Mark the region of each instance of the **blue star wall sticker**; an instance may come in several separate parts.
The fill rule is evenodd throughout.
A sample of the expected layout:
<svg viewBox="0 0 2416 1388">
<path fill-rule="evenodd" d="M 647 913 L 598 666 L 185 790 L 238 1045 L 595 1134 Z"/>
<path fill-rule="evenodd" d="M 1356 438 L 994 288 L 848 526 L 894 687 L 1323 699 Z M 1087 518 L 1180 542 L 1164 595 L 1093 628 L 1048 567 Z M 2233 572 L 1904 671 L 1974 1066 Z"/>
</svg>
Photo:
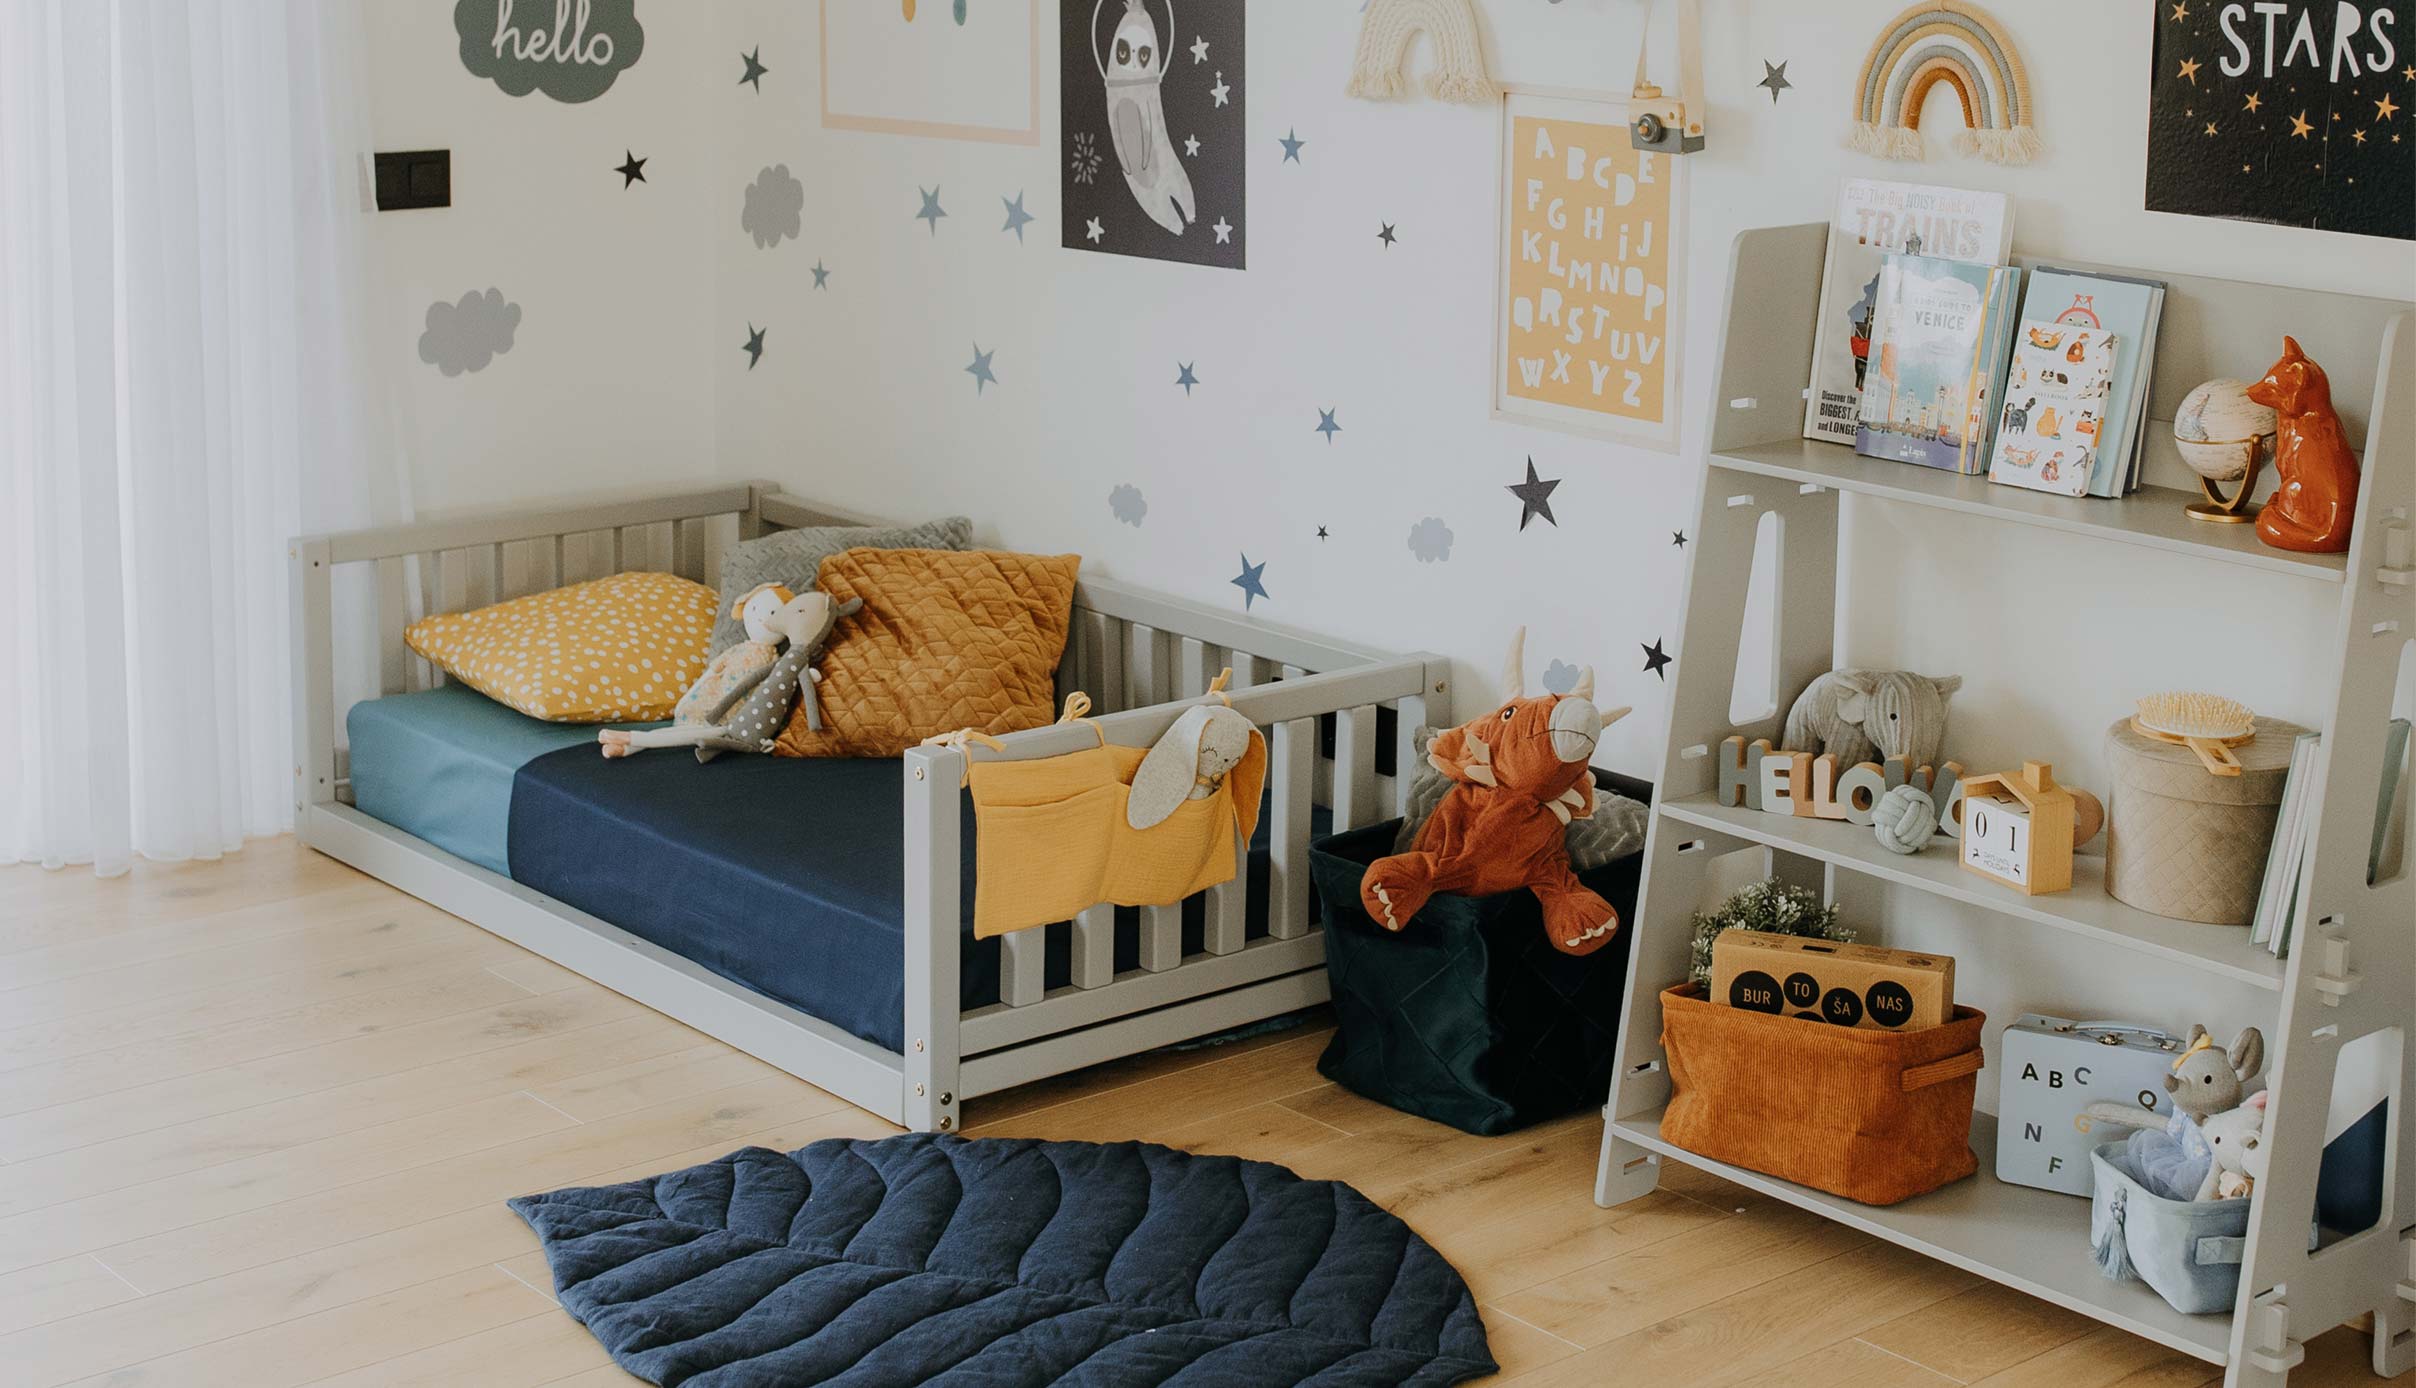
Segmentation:
<svg viewBox="0 0 2416 1388">
<path fill-rule="evenodd" d="M 1279 140 L 1284 150 L 1284 162 L 1300 162 L 1299 153 L 1308 141 L 1297 137 L 1296 129 L 1288 130 L 1287 135 Z"/>
<path fill-rule="evenodd" d="M 973 347 L 974 359 L 964 370 L 976 379 L 977 396 L 981 394 L 986 384 L 997 382 L 997 378 L 993 372 L 991 364 L 995 349 L 989 352 L 982 351 L 976 342 Z"/>
<path fill-rule="evenodd" d="M 1255 565 L 1251 564 L 1245 552 L 1240 555 L 1242 573 L 1229 582 L 1242 590 L 1245 596 L 1245 611 L 1249 610 L 1256 599 L 1269 596 L 1262 582 L 1263 571 L 1266 566 L 1265 560 Z"/>
<path fill-rule="evenodd" d="M 1322 434 L 1330 446 L 1333 436 L 1342 430 L 1336 420 L 1337 410 L 1319 409 L 1320 419 L 1313 431 Z"/>
<path fill-rule="evenodd" d="M 819 261 L 812 269 L 814 289 L 827 289 L 828 280 L 831 272 Z"/>
<path fill-rule="evenodd" d="M 1187 397 L 1191 394 L 1193 387 L 1200 383 L 1194 369 L 1195 363 L 1185 362 L 1179 364 L 1179 374 L 1176 384 L 1183 389 Z"/>
<path fill-rule="evenodd" d="M 1021 244 L 1024 239 L 1023 227 L 1037 219 L 1023 209 L 1024 194 L 1020 192 L 1011 200 L 1001 197 L 1006 209 L 1006 222 L 1001 230 L 1013 232 Z"/>
<path fill-rule="evenodd" d="M 918 188 L 922 198 L 922 208 L 916 215 L 917 219 L 926 220 L 932 233 L 936 235 L 936 224 L 937 220 L 948 215 L 940 205 L 938 198 L 939 188 L 935 185 L 932 189 L 925 190 Z"/>
</svg>

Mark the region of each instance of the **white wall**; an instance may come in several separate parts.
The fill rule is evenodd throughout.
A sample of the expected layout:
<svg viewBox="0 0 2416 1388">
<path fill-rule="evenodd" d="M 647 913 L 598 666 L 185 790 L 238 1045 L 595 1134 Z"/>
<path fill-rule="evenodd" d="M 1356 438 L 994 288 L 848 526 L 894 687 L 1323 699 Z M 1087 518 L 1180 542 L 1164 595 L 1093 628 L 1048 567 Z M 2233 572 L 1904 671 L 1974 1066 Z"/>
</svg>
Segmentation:
<svg viewBox="0 0 2416 1388">
<path fill-rule="evenodd" d="M 514 99 L 460 63 L 451 3 L 360 0 L 368 41 L 373 133 L 379 150 L 451 149 L 454 199 L 450 209 L 385 212 L 372 220 L 370 308 L 386 348 L 381 359 L 423 513 L 721 473 L 713 447 L 712 358 L 703 350 L 714 318 L 712 211 L 735 199 L 722 191 L 710 73 L 721 72 L 711 13 L 704 5 L 643 5 L 644 54 L 595 101 L 567 106 L 538 93 Z M 447 378 L 417 355 L 427 306 L 494 286 L 523 310 L 513 348 L 481 370 Z M 644 182 L 627 188 L 614 170 L 629 150 L 647 159 Z"/>
<path fill-rule="evenodd" d="M 1609 765 L 1654 774 L 1670 686 L 1643 672 L 1641 645 L 1658 640 L 1683 661 L 1676 618 L 1699 467 L 1675 457 L 1489 421 L 1486 411 L 1495 270 L 1496 114 L 1426 102 L 1379 107 L 1342 98 L 1359 11 L 1344 0 L 1257 0 L 1249 6 L 1249 270 L 1239 274 L 1058 249 L 1055 46 L 1043 37 L 1041 140 L 1028 148 L 821 129 L 814 3 L 724 0 L 712 6 L 647 4 L 648 54 L 607 96 L 580 108 L 507 98 L 459 68 L 446 4 L 377 4 L 380 144 L 455 148 L 456 207 L 381 218 L 382 294 L 414 426 L 423 506 L 689 475 L 769 476 L 816 498 L 905 519 L 964 510 L 992 544 L 1083 554 L 1086 568 L 1227 608 L 1240 552 L 1267 566 L 1259 620 L 1457 659 L 1463 710 L 1490 696 L 1508 629 L 1531 623 L 1530 658 L 1596 662 L 1605 700 L 1637 708 L 1605 741 Z M 1718 0 L 1704 8 L 1711 147 L 1693 160 L 1683 333 L 1690 449 L 1708 412 L 1729 241 L 1741 227 L 1823 219 L 1840 178 L 1867 174 L 2003 189 L 2016 197 L 2018 251 L 2374 295 L 2416 295 L 2416 256 L 2407 244 L 2142 211 L 2150 7 L 2070 0 L 1995 6 L 2027 53 L 2048 152 L 2032 167 L 2002 168 L 1953 155 L 1951 99 L 1934 94 L 1930 163 L 1885 163 L 1845 149 L 1849 90 L 1868 44 L 1899 0 Z M 2211 687 L 2300 722 L 2320 722 L 2337 589 L 2040 532 L 1856 504 L 1847 519 L 1857 550 L 1839 637 L 1849 663 L 1964 673 L 1949 750 L 1973 768 L 2038 757 L 2102 791 L 2101 732 L 2147 688 Z M 2005 922 L 1849 897 L 1896 938 L 1962 953 L 1967 995 L 1995 1013 L 2016 1005 L 2257 1019 L 2263 998 L 2144 975 L 2138 958 L 2007 934 Z M 1607 89 L 1627 83 L 1638 0 L 1482 0 L 1502 76 Z M 497 284 L 527 309 L 519 347 L 484 373 L 445 381 L 413 355 L 426 303 Z M 743 187 L 770 164 L 787 163 L 808 188 L 803 237 L 762 251 L 738 227 Z M 1561 524 L 1519 530 L 1510 484 L 1528 458 L 1564 483 L 1552 499 Z M 1416 563 L 1405 537 L 1428 514 L 1456 535 L 1448 563 Z M 1108 491 L 1129 480 L 1151 504 L 1139 530 L 1111 516 Z M 610 171 L 626 145 L 652 157 L 648 184 L 624 193 Z M 1980 555 L 2008 578 L 1985 595 L 1948 581 Z M 977 395 L 965 368 L 975 342 L 994 353 L 998 384 Z M 1021 193 L 1036 217 L 1023 242 L 1004 232 L 1002 199 Z M 739 348 L 750 322 L 769 328 L 765 360 L 751 373 Z M 934 184 L 949 215 L 933 234 L 913 214 Z M 736 85 L 740 52 L 761 47 L 761 92 Z M 2013 995 L 2006 949 L 2048 973 Z M 1771 103 L 1761 60 L 1784 61 L 1793 87 Z M 1188 400 L 1174 385 L 1178 361 L 1195 361 L 1202 384 Z M 1329 445 L 1311 429 L 1332 408 L 1345 431 Z M 1282 163 L 1278 135 L 1306 138 L 1300 164 Z"/>
</svg>

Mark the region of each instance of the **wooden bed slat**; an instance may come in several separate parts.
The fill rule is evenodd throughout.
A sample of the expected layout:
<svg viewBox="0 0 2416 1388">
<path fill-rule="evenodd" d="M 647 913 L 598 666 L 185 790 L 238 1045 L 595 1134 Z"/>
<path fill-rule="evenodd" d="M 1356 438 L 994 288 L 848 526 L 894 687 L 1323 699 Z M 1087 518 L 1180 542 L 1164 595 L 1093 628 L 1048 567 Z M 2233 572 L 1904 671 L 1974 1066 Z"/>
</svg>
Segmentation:
<svg viewBox="0 0 2416 1388">
<path fill-rule="evenodd" d="M 1045 994 L 1045 930 L 1033 928 L 1013 932 L 1001 937 L 1000 986 L 1001 1001 L 1012 1006 L 1026 1006 L 1040 1001 Z"/>
<path fill-rule="evenodd" d="M 1114 980 L 1114 906 L 1102 902 L 1080 912 L 1073 923 L 1072 982 L 1075 987 L 1086 989 L 1104 986 Z"/>
<path fill-rule="evenodd" d="M 1268 905 L 1269 933 L 1278 938 L 1295 938 L 1308 931 L 1311 884 L 1307 848 L 1311 835 L 1311 800 L 1317 748 L 1317 721 L 1311 718 L 1277 723 L 1274 728 L 1269 779 L 1272 783 L 1270 900 Z"/>
<path fill-rule="evenodd" d="M 1181 936 L 1182 908 L 1179 903 L 1141 907 L 1139 944 L 1141 969 L 1150 972 L 1164 972 L 1180 965 L 1183 957 Z"/>
<path fill-rule="evenodd" d="M 1209 651 L 1205 643 L 1194 638 L 1182 637 L 1177 642 L 1177 686 L 1173 698 L 1195 699 L 1204 695 L 1215 674 L 1209 668 Z"/>
<path fill-rule="evenodd" d="M 1378 818 L 1374 756 L 1376 736 L 1376 708 L 1370 704 L 1343 709 L 1338 712 L 1332 810 L 1333 826 L 1337 833 L 1371 824 Z"/>
</svg>

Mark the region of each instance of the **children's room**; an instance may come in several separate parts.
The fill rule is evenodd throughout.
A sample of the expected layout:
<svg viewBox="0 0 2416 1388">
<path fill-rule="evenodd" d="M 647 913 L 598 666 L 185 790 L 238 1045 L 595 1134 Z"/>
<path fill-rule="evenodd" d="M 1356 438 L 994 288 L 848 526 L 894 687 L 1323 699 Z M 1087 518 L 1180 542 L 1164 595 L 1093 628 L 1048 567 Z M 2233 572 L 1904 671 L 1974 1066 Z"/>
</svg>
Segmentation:
<svg viewBox="0 0 2416 1388">
<path fill-rule="evenodd" d="M 0 1378 L 21 1385 L 1519 1385 L 2196 1388 L 2416 1383 L 2416 751 L 2416 8 L 2372 0 L 0 0 L 0 721 Z"/>
</svg>

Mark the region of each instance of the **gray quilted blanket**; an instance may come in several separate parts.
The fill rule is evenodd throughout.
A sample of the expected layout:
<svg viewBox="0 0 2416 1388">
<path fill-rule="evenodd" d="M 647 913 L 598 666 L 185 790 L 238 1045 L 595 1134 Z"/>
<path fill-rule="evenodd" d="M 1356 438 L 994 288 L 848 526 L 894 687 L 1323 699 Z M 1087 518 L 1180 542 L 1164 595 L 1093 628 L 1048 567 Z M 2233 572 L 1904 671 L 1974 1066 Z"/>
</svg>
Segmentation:
<svg viewBox="0 0 2416 1388">
<path fill-rule="evenodd" d="M 876 1141 L 828 1140 L 788 1154 L 753 1147 L 690 1169 L 615 1186 L 568 1189 L 509 1202 L 543 1240 L 562 1302 L 627 1370 L 655 1384 L 716 1388 L 826 1384 L 866 1388 L 913 1385 L 1277 1388 L 1281 1385 L 1446 1385 L 1495 1371 L 1474 1299 L 1457 1272 L 1408 1227 L 1345 1184 L 1306 1180 L 1279 1166 L 1133 1143 L 1109 1145 L 911 1135 Z"/>
</svg>

